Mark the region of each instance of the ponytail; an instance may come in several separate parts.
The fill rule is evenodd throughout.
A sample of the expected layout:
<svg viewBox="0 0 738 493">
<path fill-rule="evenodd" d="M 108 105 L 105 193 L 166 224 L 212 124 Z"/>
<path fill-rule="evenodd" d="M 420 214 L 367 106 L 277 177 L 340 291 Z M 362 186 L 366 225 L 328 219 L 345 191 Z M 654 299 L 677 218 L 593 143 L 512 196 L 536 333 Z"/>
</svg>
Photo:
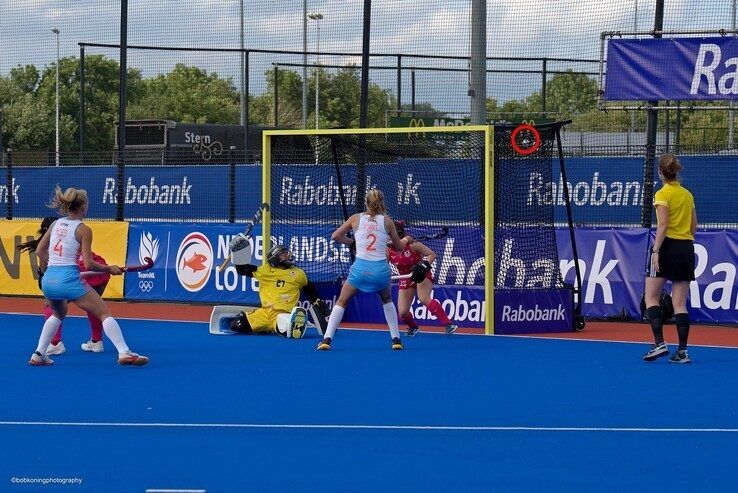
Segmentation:
<svg viewBox="0 0 738 493">
<path fill-rule="evenodd" d="M 68 188 L 62 192 L 61 188 L 57 183 L 54 194 L 51 199 L 47 207 L 54 209 L 58 209 L 59 213 L 66 216 L 70 213 L 75 213 L 79 211 L 81 207 L 88 203 L 88 199 L 87 192 L 83 189 Z"/>
</svg>

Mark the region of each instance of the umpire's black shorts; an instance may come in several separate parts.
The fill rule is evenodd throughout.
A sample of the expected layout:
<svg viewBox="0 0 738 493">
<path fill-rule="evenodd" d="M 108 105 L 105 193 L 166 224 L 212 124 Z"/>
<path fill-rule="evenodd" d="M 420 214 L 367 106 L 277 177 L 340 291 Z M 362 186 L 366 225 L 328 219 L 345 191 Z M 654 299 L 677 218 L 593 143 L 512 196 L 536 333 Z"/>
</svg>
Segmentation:
<svg viewBox="0 0 738 493">
<path fill-rule="evenodd" d="M 654 277 L 665 278 L 671 281 L 690 281 L 695 280 L 695 255 L 694 244 L 692 240 L 688 240 L 674 239 L 666 237 L 663 242 L 659 250 L 659 271 L 655 272 L 649 261 L 649 276 Z"/>
</svg>

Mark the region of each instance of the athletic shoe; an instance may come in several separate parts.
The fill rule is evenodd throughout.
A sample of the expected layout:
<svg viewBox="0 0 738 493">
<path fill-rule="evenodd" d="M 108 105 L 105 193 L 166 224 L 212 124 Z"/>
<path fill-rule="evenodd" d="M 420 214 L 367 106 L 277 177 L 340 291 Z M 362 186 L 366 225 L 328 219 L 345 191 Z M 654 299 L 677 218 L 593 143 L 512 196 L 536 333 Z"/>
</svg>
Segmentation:
<svg viewBox="0 0 738 493">
<path fill-rule="evenodd" d="M 643 361 L 653 361 L 660 357 L 668 355 L 669 351 L 667 345 L 663 342 L 659 344 L 652 346 L 650 350 L 643 356 Z"/>
<path fill-rule="evenodd" d="M 139 355 L 130 351 L 123 353 L 119 353 L 118 363 L 123 366 L 131 365 L 136 366 L 141 366 L 145 365 L 149 362 L 149 358 L 145 356 Z"/>
<path fill-rule="evenodd" d="M 81 345 L 81 350 L 88 352 L 100 353 L 104 351 L 104 348 L 102 340 L 95 342 L 89 340 Z"/>
<path fill-rule="evenodd" d="M 403 346 L 400 338 L 393 338 L 392 341 L 392 350 L 403 350 L 404 348 Z"/>
<path fill-rule="evenodd" d="M 458 326 L 452 323 L 448 323 L 450 324 L 445 325 L 445 332 L 447 336 L 452 334 L 457 330 Z"/>
<path fill-rule="evenodd" d="M 417 326 L 408 326 L 406 333 L 407 336 L 412 337 L 419 331 L 419 326 L 415 325 Z"/>
<path fill-rule="evenodd" d="M 63 354 L 66 350 L 63 341 L 59 341 L 56 345 L 50 344 L 48 346 L 46 350 L 47 357 L 49 355 L 58 355 Z"/>
<path fill-rule="evenodd" d="M 35 351 L 32 355 L 29 360 L 29 364 L 33 366 L 50 366 L 54 364 L 54 361 L 49 358 L 48 356 L 37 351 Z"/>
<path fill-rule="evenodd" d="M 317 349 L 325 351 L 330 350 L 332 340 L 330 339 L 332 338 L 325 338 L 318 344 Z"/>
<path fill-rule="evenodd" d="M 297 307 L 292 314 L 290 324 L 288 335 L 289 338 L 298 339 L 303 337 L 306 331 L 307 319 L 307 311 L 303 308 Z"/>
<path fill-rule="evenodd" d="M 677 350 L 668 360 L 672 363 L 682 364 L 691 363 L 691 360 L 686 350 Z"/>
</svg>

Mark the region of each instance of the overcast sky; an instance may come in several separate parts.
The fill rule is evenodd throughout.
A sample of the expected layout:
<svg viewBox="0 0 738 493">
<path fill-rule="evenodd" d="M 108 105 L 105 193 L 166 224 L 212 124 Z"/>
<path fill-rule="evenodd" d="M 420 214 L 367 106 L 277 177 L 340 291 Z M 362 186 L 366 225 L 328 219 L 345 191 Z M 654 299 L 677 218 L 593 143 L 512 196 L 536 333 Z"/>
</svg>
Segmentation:
<svg viewBox="0 0 738 493">
<path fill-rule="evenodd" d="M 637 2 L 639 29 L 649 29 L 653 26 L 654 0 L 487 0 L 487 56 L 594 58 L 599 58 L 599 32 L 606 30 L 629 30 L 633 28 Z M 79 56 L 79 42 L 118 44 L 119 40 L 120 2 L 112 0 L 0 0 L 0 74 L 5 75 L 13 66 L 29 64 L 43 67 L 55 61 L 55 36 L 50 29 L 60 28 L 61 56 Z M 469 56 L 471 0 L 372 0 L 371 52 L 436 55 Z M 240 0 L 129 0 L 129 23 L 128 44 L 133 45 L 220 48 L 238 48 L 240 44 Z M 244 0 L 246 48 L 299 51 L 303 49 L 303 0 Z M 307 11 L 320 11 L 325 17 L 320 22 L 320 51 L 359 53 L 361 49 L 363 0 L 307 0 Z M 129 66 L 139 68 L 147 76 L 168 71 L 177 61 L 196 65 L 237 80 L 239 63 L 236 54 L 145 52 L 129 51 Z M 728 0 L 666 0 L 665 28 L 699 29 L 730 28 L 732 2 Z M 418 72 L 417 101 L 432 100 L 454 107 L 465 98 L 467 73 Z M 526 95 L 539 88 L 540 75 L 489 75 L 490 95 L 502 100 Z M 264 90 L 263 74 L 274 62 L 300 63 L 302 56 L 253 55 L 251 59 L 251 93 L 257 93 Z M 428 60 L 404 58 L 403 67 L 442 66 L 449 68 L 467 68 L 466 61 Z M 371 71 L 372 80 L 394 91 L 396 84 L 396 70 Z M 489 62 L 488 69 L 512 68 L 538 70 L 540 62 Z M 317 21 L 308 21 L 308 51 L 317 49 Z M 322 64 L 359 64 L 359 57 L 323 57 Z M 596 64 L 549 64 L 549 70 L 572 68 L 597 71 Z M 372 58 L 372 66 L 394 66 L 397 58 Z M 408 98 L 409 72 L 403 72 L 403 102 Z M 86 53 L 103 53 L 117 60 L 117 50 L 90 50 Z"/>
</svg>

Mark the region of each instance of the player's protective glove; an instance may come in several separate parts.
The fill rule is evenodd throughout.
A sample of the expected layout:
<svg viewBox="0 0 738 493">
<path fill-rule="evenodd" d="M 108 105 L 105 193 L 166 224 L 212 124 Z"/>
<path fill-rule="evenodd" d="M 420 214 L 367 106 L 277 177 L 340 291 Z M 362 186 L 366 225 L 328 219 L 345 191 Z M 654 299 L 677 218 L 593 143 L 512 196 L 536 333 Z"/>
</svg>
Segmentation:
<svg viewBox="0 0 738 493">
<path fill-rule="evenodd" d="M 431 266 L 429 262 L 424 260 L 413 266 L 411 280 L 416 283 L 422 282 L 425 278 L 427 273 L 431 270 Z"/>
<path fill-rule="evenodd" d="M 44 274 L 39 267 L 38 269 L 37 267 L 37 279 L 39 290 L 42 290 L 42 279 Z"/>
<path fill-rule="evenodd" d="M 245 248 L 249 245 L 248 237 L 246 237 L 243 233 L 239 233 L 239 234 L 233 237 L 229 244 L 229 248 L 231 252 L 236 252 Z"/>
</svg>

